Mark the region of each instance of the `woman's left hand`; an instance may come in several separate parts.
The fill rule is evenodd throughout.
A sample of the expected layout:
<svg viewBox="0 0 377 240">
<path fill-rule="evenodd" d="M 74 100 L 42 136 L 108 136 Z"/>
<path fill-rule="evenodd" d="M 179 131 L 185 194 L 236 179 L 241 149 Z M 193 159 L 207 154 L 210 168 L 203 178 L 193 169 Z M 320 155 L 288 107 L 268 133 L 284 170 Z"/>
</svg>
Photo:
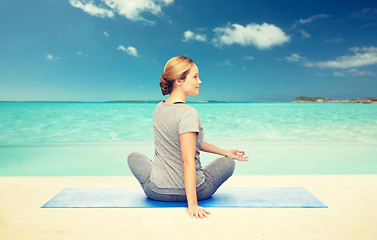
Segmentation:
<svg viewBox="0 0 377 240">
<path fill-rule="evenodd" d="M 246 152 L 235 149 L 231 149 L 226 151 L 226 155 L 224 156 L 230 157 L 237 160 L 242 161 L 248 161 L 249 156 L 245 156 L 244 157 L 245 153 Z"/>
</svg>

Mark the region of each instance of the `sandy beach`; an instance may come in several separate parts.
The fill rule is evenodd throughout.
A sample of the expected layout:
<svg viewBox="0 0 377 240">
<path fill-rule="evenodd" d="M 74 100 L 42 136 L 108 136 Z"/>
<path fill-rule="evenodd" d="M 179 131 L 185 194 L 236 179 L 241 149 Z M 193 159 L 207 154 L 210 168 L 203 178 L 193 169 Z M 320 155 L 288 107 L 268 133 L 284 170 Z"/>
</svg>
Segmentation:
<svg viewBox="0 0 377 240">
<path fill-rule="evenodd" d="M 377 200 L 377 175 L 259 175 L 257 176 L 232 176 L 222 187 L 304 187 L 326 204 L 328 208 L 307 209 L 279 208 L 272 209 L 260 208 L 208 208 L 212 213 L 208 219 L 191 219 L 186 212 L 186 208 L 104 209 L 42 209 L 41 206 L 66 187 L 93 187 L 110 188 L 115 187 L 138 188 L 139 184 L 132 176 L 86 177 L 0 177 L 0 239 L 5 240 L 24 239 L 151 239 L 309 239 L 350 239 L 354 240 L 373 239 L 377 236 L 377 208 L 375 204 Z"/>
</svg>

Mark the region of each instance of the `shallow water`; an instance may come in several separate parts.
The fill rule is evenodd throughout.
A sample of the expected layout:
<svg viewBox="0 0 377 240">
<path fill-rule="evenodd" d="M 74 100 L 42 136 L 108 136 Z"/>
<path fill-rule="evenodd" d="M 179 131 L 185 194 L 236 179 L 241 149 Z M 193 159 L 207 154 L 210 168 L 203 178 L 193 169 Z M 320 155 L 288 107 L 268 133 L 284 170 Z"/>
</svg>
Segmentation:
<svg viewBox="0 0 377 240">
<path fill-rule="evenodd" d="M 377 105 L 342 104 L 332 103 L 212 103 L 189 103 L 198 111 L 205 130 L 205 140 L 224 148 L 237 148 L 245 151 L 251 157 L 248 163 L 237 162 L 235 175 L 274 174 L 377 174 Z M 126 162 L 127 154 L 136 151 L 143 153 L 152 159 L 154 151 L 152 118 L 154 109 L 157 103 L 0 103 L 0 176 L 98 176 L 131 175 Z M 217 157 L 217 155 L 202 153 L 201 159 L 204 166 Z"/>
<path fill-rule="evenodd" d="M 377 143 L 377 104 L 307 103 L 188 103 L 198 111 L 205 130 L 205 141 L 253 141 L 306 142 Z M 157 103 L 0 103 L 0 144 L 54 143 L 97 142 L 146 141 L 153 141 L 153 132 L 152 119 L 154 109 Z"/>
<path fill-rule="evenodd" d="M 269 142 L 210 142 L 224 149 L 237 148 L 245 151 L 250 158 L 248 162 L 236 161 L 235 175 L 254 175 L 321 174 L 377 174 L 377 145 L 373 144 L 325 143 Z M 24 145 L 0 145 L 0 176 L 114 176 L 131 175 L 126 161 L 128 154 L 135 151 L 140 152 L 153 160 L 154 148 L 153 142 L 121 142 L 117 143 L 34 144 Z M 207 153 L 201 153 L 201 160 L 203 167 L 220 156 Z"/>
</svg>

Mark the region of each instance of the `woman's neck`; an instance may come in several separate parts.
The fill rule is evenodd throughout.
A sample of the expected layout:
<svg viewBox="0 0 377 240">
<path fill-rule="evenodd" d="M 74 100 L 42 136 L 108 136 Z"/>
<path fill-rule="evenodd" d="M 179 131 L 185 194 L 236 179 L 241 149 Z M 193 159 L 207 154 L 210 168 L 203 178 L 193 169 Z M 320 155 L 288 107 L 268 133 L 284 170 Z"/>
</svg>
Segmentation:
<svg viewBox="0 0 377 240">
<path fill-rule="evenodd" d="M 185 96 L 181 94 L 173 92 L 172 92 L 169 97 L 164 101 L 169 104 L 173 104 L 175 102 L 181 102 L 185 103 L 186 99 L 187 96 Z"/>
</svg>

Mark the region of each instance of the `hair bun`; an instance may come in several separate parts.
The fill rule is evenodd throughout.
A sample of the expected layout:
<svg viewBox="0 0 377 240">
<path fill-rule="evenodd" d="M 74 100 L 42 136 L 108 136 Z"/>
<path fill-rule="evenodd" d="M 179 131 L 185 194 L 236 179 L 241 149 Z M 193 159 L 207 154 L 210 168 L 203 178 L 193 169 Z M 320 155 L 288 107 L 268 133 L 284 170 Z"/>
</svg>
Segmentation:
<svg viewBox="0 0 377 240">
<path fill-rule="evenodd" d="M 169 83 L 168 83 L 163 75 L 163 73 L 160 78 L 160 87 L 163 95 L 166 95 L 170 93 L 171 91 L 170 86 L 169 88 Z"/>
</svg>

